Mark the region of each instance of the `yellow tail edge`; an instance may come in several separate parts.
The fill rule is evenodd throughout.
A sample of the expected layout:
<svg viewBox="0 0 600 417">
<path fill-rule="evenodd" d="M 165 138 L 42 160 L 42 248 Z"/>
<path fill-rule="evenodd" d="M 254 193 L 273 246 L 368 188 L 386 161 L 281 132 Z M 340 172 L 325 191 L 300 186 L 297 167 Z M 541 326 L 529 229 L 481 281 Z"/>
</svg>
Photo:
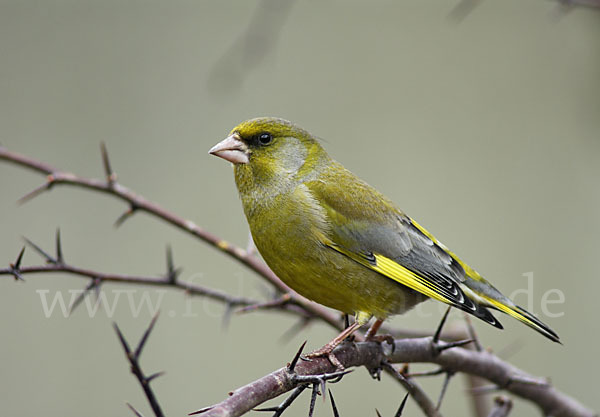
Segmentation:
<svg viewBox="0 0 600 417">
<path fill-rule="evenodd" d="M 554 342 L 562 344 L 557 333 L 553 331 L 553 330 L 532 314 L 520 307 L 515 305 L 514 307 L 508 306 L 499 301 L 486 296 L 482 296 L 490 305 L 490 307 L 494 308 L 514 318 L 537 331 L 541 334 Z"/>
</svg>

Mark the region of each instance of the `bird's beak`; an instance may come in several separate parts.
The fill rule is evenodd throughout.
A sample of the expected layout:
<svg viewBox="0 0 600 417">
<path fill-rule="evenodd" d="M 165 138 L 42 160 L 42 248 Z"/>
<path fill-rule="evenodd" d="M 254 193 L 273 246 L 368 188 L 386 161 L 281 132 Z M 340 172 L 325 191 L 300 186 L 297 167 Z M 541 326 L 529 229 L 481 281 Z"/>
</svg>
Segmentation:
<svg viewBox="0 0 600 417">
<path fill-rule="evenodd" d="M 217 156 L 235 164 L 247 164 L 249 161 L 249 154 L 247 145 L 242 140 L 238 133 L 234 133 L 214 146 L 209 150 L 209 154 Z"/>
</svg>

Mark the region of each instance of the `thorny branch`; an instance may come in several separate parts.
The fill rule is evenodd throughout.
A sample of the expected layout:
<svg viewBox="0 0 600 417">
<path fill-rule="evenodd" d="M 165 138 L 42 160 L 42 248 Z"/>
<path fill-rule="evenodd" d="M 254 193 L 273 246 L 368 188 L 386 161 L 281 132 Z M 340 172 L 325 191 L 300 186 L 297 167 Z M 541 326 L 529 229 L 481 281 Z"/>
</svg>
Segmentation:
<svg viewBox="0 0 600 417">
<path fill-rule="evenodd" d="M 113 324 L 115 330 L 129 362 L 131 367 L 131 371 L 136 377 L 141 386 L 156 417 L 165 417 L 150 384 L 153 380 L 163 374 L 163 372 L 158 372 L 148 376 L 145 375 L 140 366 L 139 361 L 142 351 L 155 324 L 159 314 L 156 314 L 151 321 L 148 327 L 144 333 L 138 345 L 134 351 L 131 350 L 128 343 L 116 323 Z M 132 405 L 128 404 L 129 408 L 137 415 L 141 415 Z"/>
<path fill-rule="evenodd" d="M 438 364 L 446 370 L 480 376 L 494 383 L 495 390 L 503 389 L 522 398 L 530 400 L 539 406 L 544 415 L 551 415 L 555 417 L 572 416 L 595 416 L 594 412 L 586 408 L 570 397 L 558 391 L 546 382 L 527 374 L 486 351 L 472 351 L 457 347 L 439 352 L 434 346 L 432 337 L 395 340 L 394 353 L 388 354 L 386 360 L 390 363 L 401 363 L 422 362 Z M 193 413 L 206 417 L 230 417 L 239 416 L 252 409 L 257 405 L 296 388 L 298 384 L 294 379 L 294 374 L 307 375 L 318 375 L 332 372 L 336 369 L 327 359 L 319 358 L 310 361 L 299 363 L 295 369 L 295 373 L 291 373 L 287 368 L 281 368 L 232 392 L 230 396 L 221 402 Z M 373 342 L 362 342 L 358 343 L 345 343 L 336 349 L 335 354 L 339 361 L 346 367 L 364 366 L 370 369 L 379 366 L 384 358 L 383 345 Z"/>
<path fill-rule="evenodd" d="M 223 303 L 229 307 L 256 308 L 264 303 L 249 298 L 231 295 L 222 291 L 183 281 L 178 279 L 179 270 L 174 267 L 170 249 L 167 250 L 167 269 L 164 275 L 160 277 L 145 276 L 102 272 L 70 265 L 64 261 L 58 232 L 57 230 L 56 249 L 57 255 L 53 256 L 29 239 L 25 239 L 26 243 L 45 259 L 46 264 L 33 266 L 20 266 L 25 252 L 25 247 L 20 251 L 16 261 L 6 268 L 0 268 L 0 275 L 12 275 L 15 279 L 24 280 L 23 275 L 46 273 L 64 273 L 90 279 L 89 283 L 70 307 L 70 313 L 82 302 L 84 297 L 93 290 L 98 290 L 102 284 L 107 282 L 155 286 L 164 286 L 182 290 L 189 295 L 200 296 Z M 306 317 L 305 311 L 297 306 L 287 303 L 279 306 L 277 310 L 289 312 L 302 317 Z"/>
<path fill-rule="evenodd" d="M 318 319 L 339 330 L 342 326 L 339 316 L 293 292 L 250 250 L 245 250 L 221 239 L 190 221 L 184 219 L 137 194 L 118 183 L 116 174 L 112 170 L 106 149 L 102 144 L 102 156 L 106 179 L 102 180 L 79 177 L 28 157 L 0 148 L 0 159 L 46 175 L 46 181 L 19 201 L 24 202 L 58 185 L 68 185 L 105 193 L 127 203 L 129 208 L 116 222 L 117 227 L 137 211 L 146 212 L 209 244 L 250 268 L 274 287 L 282 296 L 270 302 L 260 302 L 230 295 L 215 290 L 179 282 L 169 250 L 167 258 L 167 272 L 165 276 L 157 278 L 101 273 L 65 264 L 58 232 L 56 256 L 49 255 L 32 242 L 27 242 L 46 259 L 47 264 L 42 266 L 22 267 L 23 249 L 19 254 L 15 263 L 0 270 L 0 275 L 9 275 L 21 280 L 24 274 L 51 272 L 63 272 L 90 278 L 84 294 L 108 281 L 149 285 L 165 285 L 184 289 L 190 293 L 208 297 L 231 306 L 247 307 L 251 310 L 261 308 L 272 308 L 297 313 L 305 320 Z M 440 338 L 441 324 L 434 339 L 423 337 L 426 333 L 410 331 L 391 332 L 396 337 L 413 337 L 395 341 L 395 350 L 385 361 L 381 344 L 363 341 L 363 336 L 356 334 L 357 345 L 346 343 L 336 350 L 336 356 L 345 367 L 365 366 L 372 371 L 382 368 L 404 386 L 427 416 L 440 416 L 438 409 L 412 379 L 404 376 L 391 363 L 426 362 L 439 364 L 447 375 L 458 372 L 479 376 L 494 383 L 493 389 L 481 388 L 480 393 L 503 389 L 535 402 L 546 414 L 557 416 L 593 416 L 594 414 L 571 398 L 508 364 L 492 354 L 481 350 L 474 334 L 469 334 L 466 340 L 464 332 L 444 332 Z M 296 369 L 283 368 L 233 392 L 225 401 L 200 411 L 206 415 L 240 415 L 267 400 L 310 382 L 300 377 L 320 378 L 318 383 L 313 381 L 313 397 L 319 389 L 325 394 L 325 375 L 336 371 L 327 360 L 318 359 L 297 364 Z M 459 347 L 475 340 L 477 346 L 475 352 Z"/>
</svg>

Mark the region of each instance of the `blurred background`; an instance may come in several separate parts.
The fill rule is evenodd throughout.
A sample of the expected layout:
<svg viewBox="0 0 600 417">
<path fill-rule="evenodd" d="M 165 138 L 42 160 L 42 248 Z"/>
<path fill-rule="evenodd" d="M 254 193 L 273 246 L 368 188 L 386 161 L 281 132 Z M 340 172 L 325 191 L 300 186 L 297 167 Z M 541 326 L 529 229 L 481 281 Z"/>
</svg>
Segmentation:
<svg viewBox="0 0 600 417">
<path fill-rule="evenodd" d="M 84 176 L 103 177 L 98 143 L 105 141 L 121 183 L 243 248 L 249 234 L 229 166 L 206 151 L 240 121 L 265 114 L 290 119 L 323 139 L 330 154 L 387 195 L 506 294 L 517 291 L 515 301 L 528 306 L 562 336 L 562 347 L 503 315 L 504 332 L 475 322 L 482 343 L 530 373 L 551 378 L 553 384 L 593 408 L 599 409 L 597 391 L 599 327 L 597 315 L 600 190 L 600 12 L 597 8 L 561 6 L 558 2 L 541 0 L 431 1 L 228 1 L 0 0 L 0 142 L 3 146 Z M 146 372 L 167 371 L 152 384 L 167 415 L 179 416 L 223 399 L 229 391 L 287 363 L 305 338 L 314 349 L 334 337 L 334 331 L 318 323 L 282 340 L 282 335 L 297 322 L 295 318 L 267 312 L 233 316 L 228 326 L 223 325 L 224 306 L 172 290 L 105 285 L 101 288 L 110 304 L 91 317 L 84 304 L 66 319 L 58 306 L 48 318 L 43 304 L 85 288 L 89 281 L 61 274 L 26 276 L 23 283 L 6 276 L 0 278 L 0 408 L 4 416 L 132 415 L 125 401 L 151 416 L 150 409 L 126 362 L 110 323 L 116 321 L 132 344 L 136 343 L 152 316 L 142 297 L 160 306 L 161 314 L 141 361 Z M 116 229 L 111 225 L 127 207 L 110 197 L 61 186 L 19 207 L 17 199 L 44 181 L 41 176 L 6 163 L 0 163 L 0 265 L 13 263 L 23 244 L 23 235 L 51 251 L 56 228 L 60 228 L 67 262 L 102 271 L 159 276 L 165 269 L 165 246 L 171 244 L 182 279 L 247 297 L 264 298 L 270 289 L 254 274 L 217 251 L 142 213 Z M 332 389 L 342 415 L 393 415 L 405 392 L 388 377 L 377 383 L 361 368 Z M 392 320 L 392 326 L 433 330 L 441 316 L 439 304 L 430 301 L 423 308 Z M 464 415 L 469 407 L 462 376 L 452 382 L 441 410 L 448 415 Z M 310 396 L 305 394 L 286 415 L 306 416 Z M 442 377 L 420 381 L 433 398 L 438 398 Z M 534 415 L 534 407 L 518 400 L 515 415 Z M 25 251 L 24 265 L 43 263 L 32 250 Z M 330 406 L 317 403 L 316 416 L 331 416 Z M 421 415 L 410 399 L 405 415 Z M 463 316 L 453 312 L 450 322 L 459 325 Z"/>
</svg>

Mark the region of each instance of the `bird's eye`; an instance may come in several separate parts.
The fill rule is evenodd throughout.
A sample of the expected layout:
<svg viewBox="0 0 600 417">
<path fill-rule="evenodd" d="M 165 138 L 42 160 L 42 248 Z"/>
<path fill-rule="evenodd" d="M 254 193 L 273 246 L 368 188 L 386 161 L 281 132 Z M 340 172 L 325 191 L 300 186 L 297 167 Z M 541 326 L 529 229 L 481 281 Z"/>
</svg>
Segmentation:
<svg viewBox="0 0 600 417">
<path fill-rule="evenodd" d="M 273 139 L 271 134 L 269 133 L 263 133 L 259 135 L 258 136 L 258 142 L 262 145 L 267 145 L 271 143 Z"/>
</svg>

